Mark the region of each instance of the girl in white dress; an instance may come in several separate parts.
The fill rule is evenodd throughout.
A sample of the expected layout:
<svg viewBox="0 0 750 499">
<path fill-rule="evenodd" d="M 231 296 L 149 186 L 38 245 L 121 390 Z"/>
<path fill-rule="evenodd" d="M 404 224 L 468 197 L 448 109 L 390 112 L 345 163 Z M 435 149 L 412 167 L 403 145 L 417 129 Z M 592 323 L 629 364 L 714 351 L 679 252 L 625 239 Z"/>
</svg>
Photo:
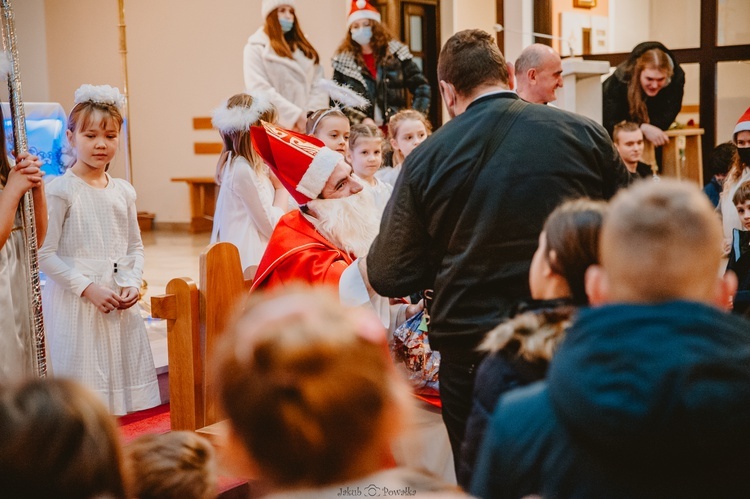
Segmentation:
<svg viewBox="0 0 750 499">
<path fill-rule="evenodd" d="M 120 131 L 123 119 L 119 109 L 125 100 L 117 89 L 107 86 L 84 85 L 75 92 L 75 105 L 68 119 L 67 137 L 76 154 L 75 165 L 46 186 L 50 217 L 47 238 L 40 252 L 40 266 L 48 277 L 43 294 L 44 316 L 48 335 L 50 358 L 55 375 L 76 379 L 101 396 L 111 413 L 119 415 L 156 406 L 160 399 L 153 359 L 144 323 L 137 308 L 144 256 L 135 205 L 136 193 L 132 186 L 122 179 L 113 179 L 106 171 L 118 148 Z"/>
<path fill-rule="evenodd" d="M 249 131 L 251 126 L 260 124 L 260 120 L 276 123 L 276 111 L 268 99 L 259 94 L 252 95 L 241 93 L 232 97 L 213 112 L 213 124 L 221 133 L 224 143 L 224 150 L 217 165 L 216 181 L 221 186 L 216 206 L 211 243 L 222 241 L 230 242 L 238 248 L 245 279 L 252 279 L 275 226 L 279 219 L 287 210 L 288 194 L 286 190 L 271 172 L 253 148 Z"/>
<path fill-rule="evenodd" d="M 0 383 L 29 376 L 35 372 L 34 339 L 30 313 L 28 267 L 25 249 L 26 245 L 22 224 L 22 214 L 19 203 L 26 192 L 31 188 L 33 198 L 38 245 L 44 241 L 47 224 L 46 204 L 42 179 L 41 164 L 37 157 L 26 153 L 20 154 L 14 167 L 6 155 L 5 135 L 0 133 Z M 4 120 L 0 110 L 0 124 Z"/>
</svg>

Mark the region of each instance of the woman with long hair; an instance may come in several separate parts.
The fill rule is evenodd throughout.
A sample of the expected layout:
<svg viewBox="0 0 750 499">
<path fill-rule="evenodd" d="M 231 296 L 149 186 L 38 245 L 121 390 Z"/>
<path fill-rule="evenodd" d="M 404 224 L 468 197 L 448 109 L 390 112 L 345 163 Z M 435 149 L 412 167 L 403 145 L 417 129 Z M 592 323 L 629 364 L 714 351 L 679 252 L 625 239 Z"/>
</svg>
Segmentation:
<svg viewBox="0 0 750 499">
<path fill-rule="evenodd" d="M 607 78 L 603 84 L 603 124 L 611 135 L 614 125 L 624 120 L 639 124 L 645 138 L 655 146 L 661 146 L 669 142 L 665 132 L 675 119 L 681 108 L 685 82 L 685 74 L 670 51 L 660 42 L 644 42 L 634 48 L 627 61 L 620 64 L 612 75 Z"/>
<path fill-rule="evenodd" d="M 304 133 L 307 119 L 307 113 L 328 106 L 328 94 L 317 85 L 323 76 L 323 70 L 319 63 L 319 55 L 304 35 L 295 12 L 295 0 L 263 0 L 261 10 L 265 23 L 249 38 L 244 50 L 244 76 L 246 91 L 252 94 L 259 92 L 268 94 L 271 102 L 278 111 L 280 126 Z"/>
<path fill-rule="evenodd" d="M 381 23 L 381 15 L 367 0 L 353 0 L 347 22 L 348 32 L 333 58 L 334 80 L 349 87 L 369 100 L 370 106 L 363 110 L 349 108 L 345 111 L 354 124 L 363 122 L 380 126 L 387 124 L 389 118 L 400 110 L 407 107 L 407 91 L 412 95 L 411 108 L 426 114 L 430 105 L 430 86 L 406 45 L 395 39 Z"/>
</svg>

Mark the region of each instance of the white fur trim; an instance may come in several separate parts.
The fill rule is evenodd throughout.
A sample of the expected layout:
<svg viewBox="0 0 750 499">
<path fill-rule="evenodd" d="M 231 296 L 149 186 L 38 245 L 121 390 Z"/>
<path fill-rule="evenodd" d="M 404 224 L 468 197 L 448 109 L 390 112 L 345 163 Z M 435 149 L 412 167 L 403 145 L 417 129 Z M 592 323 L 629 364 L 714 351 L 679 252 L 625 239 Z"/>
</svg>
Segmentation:
<svg viewBox="0 0 750 499">
<path fill-rule="evenodd" d="M 113 105 L 119 109 L 123 107 L 125 103 L 125 97 L 120 93 L 119 88 L 108 85 L 96 85 L 84 84 L 75 91 L 74 98 L 74 104 L 89 102 Z"/>
<path fill-rule="evenodd" d="M 347 22 L 347 26 L 349 26 L 353 23 L 360 20 L 369 19 L 377 22 L 381 22 L 381 16 L 377 11 L 366 10 L 362 10 L 358 10 L 349 15 Z"/>
<path fill-rule="evenodd" d="M 345 107 L 363 109 L 367 108 L 370 104 L 369 100 L 346 85 L 339 84 L 335 81 L 321 78 L 316 84 L 316 87 L 326 92 L 336 105 L 337 108 Z"/>
<path fill-rule="evenodd" d="M 251 94 L 253 100 L 252 104 L 249 108 L 240 106 L 236 106 L 231 108 L 227 108 L 227 100 L 213 111 L 212 116 L 212 122 L 213 126 L 222 132 L 229 133 L 239 131 L 247 131 L 253 124 L 257 122 L 261 115 L 269 110 L 273 107 L 268 96 L 262 93 Z"/>
<path fill-rule="evenodd" d="M 733 136 L 742 131 L 750 131 L 750 120 L 747 121 L 739 122 L 736 126 L 733 133 Z"/>
<path fill-rule="evenodd" d="M 311 199 L 315 199 L 320 195 L 335 167 L 338 163 L 344 159 L 341 154 L 326 147 L 322 147 L 315 156 L 296 187 L 297 191 Z"/>
<path fill-rule="evenodd" d="M 295 9 L 295 0 L 262 0 L 261 11 L 263 21 L 265 21 L 266 17 L 275 9 L 283 5 L 288 5 Z"/>
<path fill-rule="evenodd" d="M 4 51 L 0 53 L 0 77 L 5 78 L 11 74 L 13 68 L 13 64 L 11 59 L 8 53 Z"/>
</svg>

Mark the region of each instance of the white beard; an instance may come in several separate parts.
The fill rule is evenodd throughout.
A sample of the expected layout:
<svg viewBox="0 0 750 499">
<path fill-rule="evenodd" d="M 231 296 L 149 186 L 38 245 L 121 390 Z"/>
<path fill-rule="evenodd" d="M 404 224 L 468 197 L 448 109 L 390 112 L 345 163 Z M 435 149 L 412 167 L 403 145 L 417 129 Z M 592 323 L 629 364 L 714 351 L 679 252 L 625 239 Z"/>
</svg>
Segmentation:
<svg viewBox="0 0 750 499">
<path fill-rule="evenodd" d="M 379 232 L 380 221 L 382 214 L 377 208 L 372 193 L 365 189 L 354 195 L 338 199 L 314 199 L 307 204 L 315 213 L 314 224 L 317 230 L 332 243 L 339 248 L 359 258 L 367 255 L 371 244 Z"/>
</svg>

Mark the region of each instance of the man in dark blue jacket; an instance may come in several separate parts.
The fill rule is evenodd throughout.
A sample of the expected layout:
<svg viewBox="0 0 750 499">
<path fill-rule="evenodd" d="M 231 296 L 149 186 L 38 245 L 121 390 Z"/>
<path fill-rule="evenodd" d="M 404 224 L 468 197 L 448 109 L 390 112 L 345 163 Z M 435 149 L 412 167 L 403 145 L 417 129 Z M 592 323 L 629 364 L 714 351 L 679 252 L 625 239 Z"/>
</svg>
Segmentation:
<svg viewBox="0 0 750 499">
<path fill-rule="evenodd" d="M 524 103 L 511 89 L 511 74 L 491 35 L 480 30 L 465 30 L 450 37 L 439 56 L 438 78 L 444 102 L 453 119 L 428 138 L 408 156 L 384 214 L 380 231 L 367 257 L 369 283 L 382 296 L 399 297 L 430 288 L 434 288 L 429 335 L 431 346 L 441 352 L 440 385 L 443 413 L 455 458 L 459 454 L 470 409 L 475 367 L 481 358 L 475 349 L 484 334 L 501 322 L 519 300 L 529 299 L 528 271 L 545 219 L 562 200 L 586 196 L 597 199 L 609 199 L 621 185 L 628 184 L 628 174 L 605 129 L 588 118 L 547 106 Z M 499 126 L 512 111 L 516 117 L 500 145 L 490 152 L 490 140 L 499 135 Z"/>
<path fill-rule="evenodd" d="M 509 393 L 498 402 L 476 465 L 471 492 L 479 497 L 521 497 L 532 493 L 547 497 L 718 497 L 746 496 L 749 489 L 746 477 L 750 462 L 750 322 L 724 312 L 738 284 L 732 273 L 719 277 L 722 230 L 707 198 L 692 184 L 665 179 L 636 185 L 614 197 L 601 232 L 601 266 L 588 269 L 587 291 L 594 308 L 580 312 L 550 366 L 547 380 Z"/>
</svg>

